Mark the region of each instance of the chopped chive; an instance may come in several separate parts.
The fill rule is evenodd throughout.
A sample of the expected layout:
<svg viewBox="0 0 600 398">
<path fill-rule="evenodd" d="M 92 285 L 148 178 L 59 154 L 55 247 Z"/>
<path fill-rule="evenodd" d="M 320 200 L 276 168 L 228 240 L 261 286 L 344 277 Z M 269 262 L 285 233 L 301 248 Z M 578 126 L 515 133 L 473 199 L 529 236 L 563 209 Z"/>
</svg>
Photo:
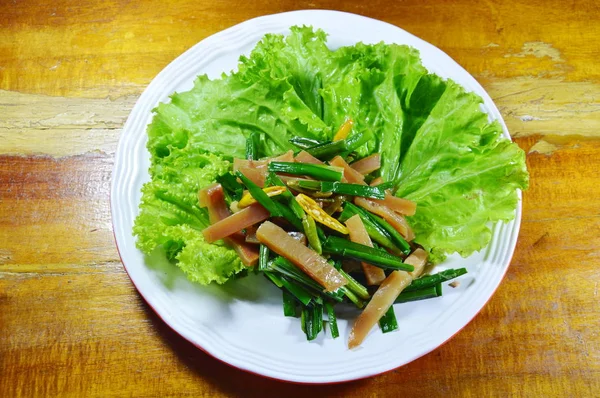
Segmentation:
<svg viewBox="0 0 600 398">
<path fill-rule="evenodd" d="M 255 160 L 259 159 L 259 146 L 260 134 L 256 132 L 252 132 L 249 136 L 246 141 L 246 158 L 249 160 Z"/>
<path fill-rule="evenodd" d="M 322 291 L 324 288 L 312 279 L 296 266 L 288 260 L 283 257 L 278 256 L 280 257 L 276 257 L 274 261 L 269 263 L 269 267 L 274 269 L 279 272 L 292 278 L 301 283 L 318 291 Z"/>
<path fill-rule="evenodd" d="M 303 329 L 306 335 L 308 341 L 311 341 L 317 338 L 318 332 L 318 326 L 316 325 L 316 321 L 314 314 L 314 309 L 311 307 L 304 307 L 302 311 L 302 322 L 304 326 Z"/>
<path fill-rule="evenodd" d="M 268 272 L 264 272 L 265 277 L 268 279 L 279 288 L 283 288 L 283 281 L 280 276 L 279 276 L 274 273 L 270 272 L 266 271 Z"/>
<path fill-rule="evenodd" d="M 371 135 L 363 131 L 353 135 L 345 140 L 346 147 L 346 151 L 350 152 L 355 150 L 364 144 L 367 143 Z"/>
<path fill-rule="evenodd" d="M 266 209 L 270 212 L 272 216 L 277 217 L 282 216 L 280 211 L 274 200 L 269 197 L 262 189 L 248 178 L 238 171 L 237 176 L 244 184 L 248 189 L 253 198 Z"/>
<path fill-rule="evenodd" d="M 269 172 L 265 180 L 265 186 L 285 186 L 285 185 L 281 179 L 274 173 L 273 172 Z"/>
<path fill-rule="evenodd" d="M 377 186 L 373 187 L 366 185 L 353 184 L 334 181 L 323 181 L 301 180 L 297 181 L 291 181 L 287 184 L 293 188 L 298 188 L 324 192 L 325 193 L 331 192 L 343 195 L 358 196 L 379 199 L 385 199 L 385 190 Z"/>
<path fill-rule="evenodd" d="M 282 294 L 283 308 L 284 316 L 292 317 L 296 317 L 296 300 L 293 294 L 291 294 L 288 290 L 284 289 L 282 290 Z"/>
<path fill-rule="evenodd" d="M 385 190 L 381 188 L 376 186 L 372 187 L 367 185 L 352 184 L 348 183 L 334 182 L 321 182 L 321 192 L 333 192 L 338 194 L 365 197 L 379 199 L 385 199 Z"/>
<path fill-rule="evenodd" d="M 326 238 L 326 236 L 322 228 L 321 228 L 317 225 L 316 227 L 318 236 L 321 241 L 324 241 Z"/>
<path fill-rule="evenodd" d="M 408 264 L 404 264 L 401 258 L 390 254 L 384 250 L 378 249 L 357 243 L 335 236 L 329 236 L 323 244 L 323 251 L 327 253 L 348 257 L 374 265 L 385 269 L 402 270 L 410 272 L 414 270 L 413 266 Z"/>
<path fill-rule="evenodd" d="M 385 230 L 391 236 L 392 240 L 395 244 L 405 255 L 409 255 L 411 251 L 411 248 L 409 244 L 399 232 L 392 226 L 386 221 L 382 218 L 374 214 L 370 214 L 371 218 Z"/>
<path fill-rule="evenodd" d="M 345 295 L 347 297 L 359 308 L 363 308 L 365 304 L 362 300 L 358 297 L 349 289 L 345 286 L 342 286 L 340 289 Z"/>
<path fill-rule="evenodd" d="M 347 248 L 349 249 L 344 249 L 342 256 L 348 257 L 357 260 L 364 261 L 384 269 L 397 270 L 412 272 L 415 268 L 411 265 L 405 264 L 402 259 L 394 256 L 388 257 L 383 255 L 388 253 L 379 249 L 374 249 L 380 251 L 374 255 L 365 253 L 362 248 L 358 250 Z"/>
<path fill-rule="evenodd" d="M 289 142 L 301 149 L 306 149 L 328 143 L 331 141 L 326 141 L 314 139 L 303 137 L 295 137 L 291 139 L 290 138 Z"/>
<path fill-rule="evenodd" d="M 341 140 L 333 142 L 329 142 L 316 146 L 304 149 L 309 153 L 313 156 L 321 160 L 329 160 L 341 153 L 348 151 L 346 140 Z"/>
<path fill-rule="evenodd" d="M 328 259 L 327 262 L 331 265 L 337 270 L 339 271 L 341 269 L 342 265 L 341 261 L 332 259 Z"/>
<path fill-rule="evenodd" d="M 395 186 L 395 182 L 393 181 L 389 181 L 380 184 L 376 186 L 379 187 L 385 190 L 389 189 L 393 189 Z"/>
<path fill-rule="evenodd" d="M 323 302 L 320 303 L 316 302 L 318 303 L 313 303 L 313 309 L 314 313 L 315 325 L 317 329 L 317 333 L 321 332 L 323 329 Z"/>
<path fill-rule="evenodd" d="M 244 188 L 243 185 L 238 182 L 235 176 L 232 173 L 228 172 L 216 178 L 216 180 L 231 197 L 234 200 L 238 201 L 242 198 Z"/>
<path fill-rule="evenodd" d="M 379 319 L 379 324 L 383 333 L 387 333 L 398 329 L 398 325 L 393 306 L 393 304 L 384 315 Z"/>
<path fill-rule="evenodd" d="M 337 324 L 337 317 L 336 317 L 333 304 L 329 302 L 325 302 L 324 305 L 328 315 L 329 326 L 332 337 L 332 338 L 336 338 L 339 337 L 339 330 Z"/>
<path fill-rule="evenodd" d="M 400 233 L 382 218 L 362 208 L 351 203 L 346 203 L 345 207 L 350 207 L 349 211 L 351 211 L 357 214 L 361 215 L 361 220 L 363 217 L 370 220 L 373 224 L 377 225 L 379 230 L 385 231 L 385 234 L 390 237 L 390 239 L 398 249 L 399 249 L 406 255 L 410 254 L 410 246 Z"/>
<path fill-rule="evenodd" d="M 301 220 L 303 215 L 304 215 L 304 211 L 300 205 L 296 201 L 292 193 L 287 189 L 281 196 L 289 200 L 289 204 L 291 209 L 299 220 Z M 273 172 L 269 172 L 266 179 L 266 183 L 270 185 L 279 186 L 286 186 L 280 178 Z"/>
<path fill-rule="evenodd" d="M 367 232 L 371 239 L 386 248 L 399 253 L 399 249 L 395 246 L 387 232 L 377 224 L 372 221 L 371 218 L 364 214 L 359 207 L 349 203 L 346 203 L 342 212 L 338 219 L 340 222 L 344 222 L 348 219 L 356 214 L 359 215 Z"/>
<path fill-rule="evenodd" d="M 331 292 L 325 292 L 322 286 L 316 282 L 288 260 L 282 257 L 276 257 L 275 260 L 269 262 L 268 267 L 269 270 L 276 271 L 290 279 L 295 281 L 310 289 L 317 294 L 323 295 L 336 301 L 341 302 L 343 299 L 343 292 L 339 291 Z"/>
<path fill-rule="evenodd" d="M 301 329 L 305 334 L 308 341 L 312 340 L 317 337 L 313 334 L 312 321 L 312 312 L 310 308 L 306 307 L 302 307 L 301 314 Z"/>
<path fill-rule="evenodd" d="M 361 299 L 368 300 L 370 296 L 366 287 L 361 284 L 355 279 L 350 275 L 344 271 L 341 267 L 336 267 L 341 274 L 348 280 L 348 284 L 346 286 Z"/>
<path fill-rule="evenodd" d="M 262 244 L 260 244 L 259 253 L 258 270 L 260 271 L 264 271 L 268 270 L 268 264 L 269 252 L 270 252 L 267 246 Z"/>
<path fill-rule="evenodd" d="M 288 185 L 292 185 L 292 187 L 295 185 L 301 188 L 318 191 L 319 190 L 321 190 L 321 183 L 320 181 L 312 180 L 293 180 L 288 183 Z"/>
<path fill-rule="evenodd" d="M 442 296 L 442 284 L 438 282 L 438 284 L 421 289 L 417 290 L 406 291 L 406 289 L 396 298 L 395 303 L 402 303 L 421 300 Z"/>
<path fill-rule="evenodd" d="M 295 137 L 290 140 L 291 143 L 300 148 L 305 150 L 312 155 L 322 160 L 329 160 L 339 154 L 347 154 L 355 150 L 367 142 L 371 135 L 362 131 L 343 140 L 333 141 L 321 141 L 313 139 L 300 137 Z"/>
<path fill-rule="evenodd" d="M 314 303 L 310 305 L 303 307 L 302 311 L 301 320 L 302 329 L 306 335 L 308 341 L 314 340 L 322 329 L 322 325 L 323 307 L 321 304 Z"/>
<path fill-rule="evenodd" d="M 279 214 L 292 224 L 297 230 L 302 230 L 302 222 L 290 208 L 284 204 L 275 200 L 274 202 L 279 212 Z"/>
<path fill-rule="evenodd" d="M 267 169 L 272 172 L 292 174 L 295 175 L 304 175 L 316 178 L 317 179 L 325 181 L 341 181 L 343 174 L 342 170 L 339 168 L 331 166 L 310 164 L 306 163 L 284 162 L 270 162 Z"/>
<path fill-rule="evenodd" d="M 315 295 L 305 289 L 305 288 L 282 275 L 283 284 L 284 288 L 288 290 L 294 297 L 298 299 L 302 304 L 307 305 L 312 302 Z"/>
<path fill-rule="evenodd" d="M 404 292 L 419 290 L 423 289 L 423 288 L 435 286 L 440 283 L 448 281 L 456 278 L 467 273 L 466 268 L 461 268 L 457 269 L 450 269 L 431 275 L 423 276 L 419 278 L 412 281 L 411 285 L 404 289 Z"/>
<path fill-rule="evenodd" d="M 265 276 L 269 279 L 278 287 L 282 289 L 286 289 L 300 302 L 304 305 L 308 305 L 313 301 L 314 295 L 309 292 L 301 286 L 286 278 L 273 272 L 266 271 L 264 272 Z"/>
<path fill-rule="evenodd" d="M 273 261 L 269 262 L 269 269 L 276 271 L 293 279 L 301 283 L 318 291 L 322 291 L 323 287 L 316 282 L 303 272 L 301 270 L 288 260 L 282 257 L 278 256 Z"/>
<path fill-rule="evenodd" d="M 302 228 L 301 218 L 304 212 L 300 205 L 296 202 L 292 193 L 287 190 L 279 195 L 288 200 L 289 207 L 274 199 L 275 206 L 278 208 L 279 214 L 292 224 L 296 229 L 301 230 Z M 267 176 L 265 183 L 268 185 L 281 186 L 285 187 L 285 185 L 275 173 L 270 172 Z"/>
</svg>

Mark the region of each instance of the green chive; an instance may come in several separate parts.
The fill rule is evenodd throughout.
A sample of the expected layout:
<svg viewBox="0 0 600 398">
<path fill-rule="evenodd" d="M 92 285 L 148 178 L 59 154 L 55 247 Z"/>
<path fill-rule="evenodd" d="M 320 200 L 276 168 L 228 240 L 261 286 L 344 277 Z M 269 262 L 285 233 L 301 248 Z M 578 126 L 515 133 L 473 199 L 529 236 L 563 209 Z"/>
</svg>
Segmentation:
<svg viewBox="0 0 600 398">
<path fill-rule="evenodd" d="M 378 199 L 385 199 L 385 190 L 379 187 L 373 187 L 365 185 L 326 181 L 300 180 L 292 180 L 287 184 L 293 188 L 309 189 L 307 190 L 319 191 L 326 193 L 331 192 L 343 195 L 359 196 Z"/>
<path fill-rule="evenodd" d="M 278 206 L 276 204 L 262 189 L 248 178 L 238 171 L 237 176 L 244 184 L 248 189 L 253 198 L 266 209 L 270 212 L 272 217 L 278 217 L 282 216 Z"/>
<path fill-rule="evenodd" d="M 390 254 L 383 250 L 352 242 L 336 236 L 329 236 L 323 244 L 323 252 L 348 257 L 374 265 L 385 269 L 402 270 L 410 272 L 414 270 L 413 266 L 408 264 L 404 264 L 401 258 Z"/>
<path fill-rule="evenodd" d="M 396 298 L 395 303 L 402 303 L 433 298 L 438 297 L 442 295 L 442 283 L 435 284 L 437 285 L 427 287 L 417 290 L 406 291 L 406 289 Z"/>
<path fill-rule="evenodd" d="M 278 272 L 284 276 L 301 284 L 316 293 L 322 295 L 339 302 L 343 301 L 343 292 L 339 291 L 331 292 L 325 292 L 322 286 L 316 282 L 288 260 L 282 257 L 276 257 L 275 260 L 269 262 L 268 267 L 269 270 Z"/>
<path fill-rule="evenodd" d="M 359 308 L 363 308 L 366 304 L 359 298 L 349 289 L 346 286 L 342 286 L 340 289 L 345 295 L 347 297 Z"/>
<path fill-rule="evenodd" d="M 304 175 L 316 178 L 317 179 L 325 181 L 341 181 L 343 174 L 343 169 L 331 166 L 310 164 L 306 163 L 284 162 L 270 162 L 268 166 L 268 171 L 279 173 L 284 173 L 296 175 Z"/>
<path fill-rule="evenodd" d="M 284 282 L 283 286 L 296 298 L 303 304 L 306 305 L 310 304 L 315 296 L 315 295 L 305 289 L 305 288 L 284 276 L 281 277 Z"/>
<path fill-rule="evenodd" d="M 267 271 L 263 273 L 269 279 L 278 287 L 282 289 L 286 289 L 300 302 L 304 305 L 310 304 L 313 300 L 314 295 L 309 292 L 301 286 L 286 278 L 285 277 L 272 272 Z"/>
<path fill-rule="evenodd" d="M 379 199 L 385 199 L 385 190 L 377 186 L 373 187 L 365 185 L 354 184 L 337 182 L 321 182 L 321 192 L 333 192 L 338 194 L 356 196 L 372 198 Z"/>
<path fill-rule="evenodd" d="M 281 196 L 289 200 L 289 204 L 291 209 L 300 221 L 305 212 L 295 199 L 293 194 L 287 189 Z M 269 186 L 273 185 L 274 186 L 286 186 L 280 178 L 275 174 L 275 173 L 271 172 L 267 175 L 266 182 Z"/>
<path fill-rule="evenodd" d="M 364 218 L 369 219 L 372 223 L 377 225 L 379 229 L 385 231 L 385 234 L 390 237 L 390 239 L 394 244 L 397 247 L 406 255 L 410 254 L 411 248 L 407 241 L 404 239 L 400 233 L 382 218 L 362 208 L 351 203 L 346 203 L 345 207 L 350 207 L 350 211 L 361 215 L 361 219 Z"/>
<path fill-rule="evenodd" d="M 389 181 L 380 184 L 376 186 L 379 187 L 385 190 L 389 189 L 393 189 L 395 186 L 395 182 L 393 181 Z"/>
<path fill-rule="evenodd" d="M 259 159 L 259 148 L 260 134 L 256 132 L 252 132 L 249 136 L 246 141 L 246 158 L 249 160 L 255 160 Z"/>
<path fill-rule="evenodd" d="M 288 183 L 289 186 L 296 187 L 296 186 L 300 188 L 317 191 L 321 190 L 321 181 L 311 180 L 290 180 Z"/>
<path fill-rule="evenodd" d="M 259 253 L 258 270 L 261 271 L 266 271 L 268 268 L 268 260 L 270 252 L 267 246 L 262 244 L 260 244 Z"/>
<path fill-rule="evenodd" d="M 354 279 L 353 277 L 340 268 L 338 268 L 338 272 L 339 272 L 348 280 L 347 287 L 359 297 L 362 299 L 367 300 L 371 297 L 368 292 L 367 288 Z"/>
<path fill-rule="evenodd" d="M 290 138 L 289 142 L 298 147 L 302 149 L 306 149 L 328 143 L 329 141 L 325 141 L 314 139 L 303 137 L 295 137 L 291 139 Z"/>
<path fill-rule="evenodd" d="M 398 329 L 398 325 L 393 306 L 393 304 L 384 315 L 379 319 L 379 324 L 383 333 L 387 333 Z"/>
<path fill-rule="evenodd" d="M 382 218 L 376 215 L 369 213 L 371 218 L 380 226 L 391 236 L 392 240 L 395 244 L 405 255 L 409 255 L 411 251 L 410 245 L 398 231 L 386 221 Z"/>
<path fill-rule="evenodd" d="M 284 316 L 292 317 L 296 317 L 296 300 L 293 294 L 292 294 L 287 290 L 283 289 L 282 292 L 283 308 Z"/>
<path fill-rule="evenodd" d="M 279 276 L 274 273 L 270 272 L 266 271 L 268 272 L 264 272 L 265 277 L 267 277 L 267 279 L 271 280 L 273 284 L 274 284 L 279 288 L 283 288 L 283 281 L 280 276 Z"/>
<path fill-rule="evenodd" d="M 461 268 L 457 269 L 450 269 L 431 275 L 423 276 L 419 278 L 414 280 L 403 292 L 411 291 L 420 290 L 427 287 L 431 287 L 443 282 L 449 281 L 467 273 L 466 268 Z"/>
<path fill-rule="evenodd" d="M 221 184 L 222 188 L 231 196 L 233 200 L 239 201 L 243 194 L 243 189 L 244 189 L 243 185 L 239 183 L 234 175 L 228 172 L 216 178 L 216 181 Z"/>
<path fill-rule="evenodd" d="M 362 209 L 348 202 L 346 203 L 342 212 L 338 219 L 340 222 L 344 222 L 348 219 L 357 214 L 360 216 L 367 232 L 371 239 L 382 246 L 395 252 L 400 252 L 398 248 L 395 246 L 386 230 L 379 226 L 378 224 L 374 223 L 368 215 L 363 214 Z"/>
<path fill-rule="evenodd" d="M 369 141 L 371 134 L 367 133 L 363 131 L 353 135 L 344 140 L 345 141 L 346 149 L 349 152 L 356 150 L 358 148 Z"/>
<path fill-rule="evenodd" d="M 333 304 L 329 302 L 325 302 L 324 305 L 326 310 L 328 314 L 329 325 L 332 337 L 332 338 L 336 338 L 339 337 L 339 330 L 337 324 L 337 317 L 336 317 Z"/>
<path fill-rule="evenodd" d="M 347 145 L 346 140 L 337 140 L 339 141 L 329 142 L 316 146 L 304 149 L 313 156 L 321 160 L 329 160 L 339 154 L 343 152 L 349 151 Z"/>
<path fill-rule="evenodd" d="M 317 334 L 323 330 L 323 304 L 321 303 L 313 303 L 313 309 L 314 313 L 315 325 L 317 330 Z"/>
<path fill-rule="evenodd" d="M 279 214 L 292 224 L 297 230 L 303 230 L 302 222 L 290 208 L 286 205 L 278 201 L 274 201 L 275 205 L 279 212 Z"/>
<path fill-rule="evenodd" d="M 314 340 L 322 329 L 323 315 L 323 305 L 314 303 L 308 306 L 307 306 L 302 309 L 301 321 L 302 329 L 305 333 L 308 341 Z"/>
</svg>

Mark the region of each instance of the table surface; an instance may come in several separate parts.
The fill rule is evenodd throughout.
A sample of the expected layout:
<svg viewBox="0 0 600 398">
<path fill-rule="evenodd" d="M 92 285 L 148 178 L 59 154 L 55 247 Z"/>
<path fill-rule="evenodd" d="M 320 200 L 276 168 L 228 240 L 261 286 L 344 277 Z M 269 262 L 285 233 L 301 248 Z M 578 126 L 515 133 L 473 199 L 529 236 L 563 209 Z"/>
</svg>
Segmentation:
<svg viewBox="0 0 600 398">
<path fill-rule="evenodd" d="M 278 1 L 260 5 L 247 1 L 193 1 L 59 0 L 51 2 L 14 0 L 0 4 L 0 280 L 0 396 L 101 396 L 234 395 L 289 396 L 324 395 L 349 397 L 414 396 L 593 396 L 600 391 L 599 283 L 600 277 L 600 68 L 600 8 L 598 1 L 416 1 Z M 366 380 L 322 387 L 295 385 L 269 380 L 234 369 L 200 352 L 165 325 L 141 299 L 123 269 L 114 243 L 109 208 L 109 187 L 116 146 L 125 121 L 138 96 L 157 73 L 182 52 L 209 35 L 255 16 L 310 8 L 346 10 L 395 24 L 444 50 L 478 79 L 496 102 L 517 144 L 526 151 L 532 186 L 524 194 L 522 227 L 516 251 L 506 278 L 480 314 L 448 343 L 406 366 Z"/>
</svg>

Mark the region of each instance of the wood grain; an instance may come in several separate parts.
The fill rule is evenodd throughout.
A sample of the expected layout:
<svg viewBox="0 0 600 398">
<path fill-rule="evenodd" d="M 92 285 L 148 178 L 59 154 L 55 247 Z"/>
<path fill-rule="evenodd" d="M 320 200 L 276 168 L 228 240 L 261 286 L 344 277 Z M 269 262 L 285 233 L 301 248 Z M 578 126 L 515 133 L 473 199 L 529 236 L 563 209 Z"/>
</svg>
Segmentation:
<svg viewBox="0 0 600 398">
<path fill-rule="evenodd" d="M 600 390 L 599 284 L 600 278 L 600 67 L 596 61 L 600 43 L 600 7 L 596 1 L 518 1 L 392 2 L 283 1 L 260 4 L 235 1 L 93 1 L 82 2 L 60 0 L 49 3 L 34 1 L 0 3 L 0 179 L 0 396 L 291 396 L 379 397 L 390 396 L 596 396 Z M 515 140 L 526 152 L 532 187 L 524 194 L 523 220 L 518 245 L 506 278 L 482 312 L 448 343 L 410 364 L 377 377 L 339 385 L 314 387 L 277 382 L 239 371 L 204 354 L 167 327 L 140 298 L 121 265 L 113 240 L 109 203 L 110 178 L 118 136 L 136 99 L 154 76 L 175 57 L 206 36 L 255 16 L 305 8 L 337 9 L 367 15 L 399 26 L 445 50 L 483 84 L 499 107 Z"/>
</svg>

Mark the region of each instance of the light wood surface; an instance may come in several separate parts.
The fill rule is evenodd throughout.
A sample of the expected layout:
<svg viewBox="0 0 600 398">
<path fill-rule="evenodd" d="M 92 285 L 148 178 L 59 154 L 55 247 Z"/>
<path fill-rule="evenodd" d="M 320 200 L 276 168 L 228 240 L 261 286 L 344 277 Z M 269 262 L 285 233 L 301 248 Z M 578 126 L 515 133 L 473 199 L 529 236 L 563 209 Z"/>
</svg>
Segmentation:
<svg viewBox="0 0 600 398">
<path fill-rule="evenodd" d="M 233 1 L 38 1 L 1 1 L 0 7 L 0 396 L 311 396 L 368 397 L 401 396 L 598 396 L 600 389 L 600 304 L 600 63 L 600 4 L 596 1 L 371 1 L 282 1 L 261 3 Z M 478 79 L 498 105 L 516 142 L 526 151 L 532 186 L 524 195 L 522 228 L 515 255 L 505 280 L 482 312 L 448 343 L 408 365 L 380 376 L 344 384 L 318 387 L 287 384 L 244 373 L 207 356 L 170 330 L 140 298 L 121 265 L 112 234 L 109 204 L 110 177 L 119 134 L 134 103 L 151 79 L 175 57 L 207 36 L 252 17 L 297 9 L 339 9 L 380 19 L 403 28 L 444 50 Z"/>
</svg>

